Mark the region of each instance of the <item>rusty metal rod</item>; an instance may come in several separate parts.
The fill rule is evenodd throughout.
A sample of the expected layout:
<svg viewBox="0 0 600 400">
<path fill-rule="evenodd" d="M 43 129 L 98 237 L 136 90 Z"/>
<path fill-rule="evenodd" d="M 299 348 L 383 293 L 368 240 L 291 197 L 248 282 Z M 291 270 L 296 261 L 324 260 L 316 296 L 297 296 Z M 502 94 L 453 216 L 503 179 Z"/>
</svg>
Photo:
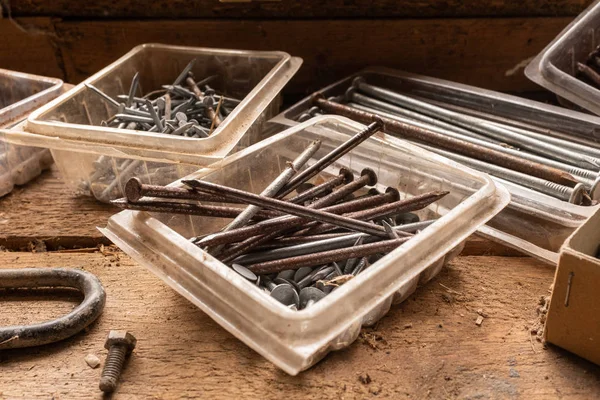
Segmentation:
<svg viewBox="0 0 600 400">
<path fill-rule="evenodd" d="M 321 184 L 316 186 L 301 193 L 296 196 L 289 199 L 287 201 L 297 204 L 301 204 L 309 200 L 313 199 L 322 194 L 328 193 L 336 187 L 342 184 L 346 184 L 352 182 L 354 178 L 352 172 L 345 168 L 341 168 L 339 174 L 333 178 L 330 179 Z"/>
<path fill-rule="evenodd" d="M 187 203 L 146 200 L 135 202 L 129 202 L 125 199 L 111 200 L 111 204 L 123 209 L 163 213 L 179 214 L 223 218 L 235 218 L 243 212 L 244 208 L 194 204 Z M 279 217 L 283 214 L 276 211 L 266 210 L 261 210 L 252 217 L 255 219 L 261 220 Z"/>
<path fill-rule="evenodd" d="M 126 199 L 130 202 L 137 202 L 143 197 L 151 197 L 171 199 L 203 201 L 225 203 L 241 203 L 241 202 L 228 199 L 221 196 L 216 196 L 198 192 L 192 189 L 164 186 L 144 184 L 139 178 L 135 177 L 129 179 L 125 186 L 125 190 L 124 191 Z"/>
<path fill-rule="evenodd" d="M 226 244 L 253 237 L 268 234 L 272 232 L 282 232 L 288 229 L 297 227 L 311 220 L 306 218 L 291 216 L 285 216 L 261 222 L 254 225 L 240 228 L 226 232 L 220 232 L 204 236 L 199 240 L 194 243 L 200 247 L 221 244 Z M 377 206 L 388 202 L 398 200 L 399 194 L 396 190 L 391 190 L 385 194 L 354 200 L 339 204 L 325 207 L 322 210 L 330 213 L 343 214 Z M 312 203 L 309 207 L 313 207 Z"/>
<path fill-rule="evenodd" d="M 578 181 L 569 174 L 560 170 L 503 153 L 498 151 L 450 137 L 384 117 L 380 118 L 384 123 L 384 131 L 403 137 L 415 139 L 421 141 L 481 160 L 485 161 L 570 187 L 577 185 Z M 363 123 L 370 122 L 376 114 L 352 108 L 342 104 L 332 102 L 325 99 L 321 93 L 315 93 L 312 98 L 312 103 L 326 112 L 342 115 Z"/>
<path fill-rule="evenodd" d="M 353 136 L 348 140 L 334 149 L 314 164 L 291 179 L 278 195 L 277 198 L 282 198 L 291 192 L 301 184 L 309 180 L 337 160 L 377 132 L 382 128 L 383 124 L 380 118 L 374 115 L 364 123 L 370 123 L 367 127 Z"/>
<path fill-rule="evenodd" d="M 249 265 L 247 268 L 256 274 L 264 274 L 277 273 L 286 270 L 294 270 L 303 267 L 309 267 L 328 264 L 332 262 L 368 256 L 380 253 L 390 252 L 411 239 L 408 237 L 404 238 L 388 240 L 356 246 L 304 255 Z"/>
<path fill-rule="evenodd" d="M 420 210 L 424 208 L 446 196 L 450 192 L 444 191 L 435 191 L 415 196 L 411 198 L 397 201 L 393 203 L 390 203 L 374 208 L 354 212 L 344 215 L 350 218 L 365 220 L 379 219 L 394 215 Z M 337 228 L 330 224 L 319 224 L 308 229 L 297 232 L 296 235 L 314 235 L 328 232 Z"/>
<path fill-rule="evenodd" d="M 262 244 L 267 243 L 283 234 L 301 227 L 306 220 L 297 222 L 296 226 L 289 226 L 267 234 L 248 238 L 237 245 L 230 248 L 218 256 L 222 262 L 227 263 L 231 261 L 237 257 L 246 253 L 257 246 Z M 367 210 L 399 199 L 399 192 L 395 189 L 389 187 L 385 194 L 378 195 L 348 202 L 329 207 L 327 211 L 338 214 L 343 214 L 352 208 L 360 210 Z M 403 236 L 411 236 L 408 234 L 403 234 Z"/>
</svg>

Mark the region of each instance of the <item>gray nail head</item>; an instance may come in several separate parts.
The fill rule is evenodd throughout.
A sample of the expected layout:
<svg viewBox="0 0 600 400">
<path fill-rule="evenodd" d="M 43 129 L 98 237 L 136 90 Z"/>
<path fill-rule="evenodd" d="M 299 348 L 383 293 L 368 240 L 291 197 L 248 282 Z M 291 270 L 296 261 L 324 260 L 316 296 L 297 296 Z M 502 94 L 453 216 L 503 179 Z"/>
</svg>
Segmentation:
<svg viewBox="0 0 600 400">
<path fill-rule="evenodd" d="M 307 276 L 312 272 L 312 268 L 308 267 L 303 267 L 296 270 L 294 277 L 294 281 L 299 282 Z"/>
<path fill-rule="evenodd" d="M 300 303 L 300 309 L 304 309 L 309 302 L 316 303 L 327 295 L 322 291 L 317 288 L 313 287 L 306 287 L 300 291 L 299 299 Z"/>
<path fill-rule="evenodd" d="M 285 270 L 278 273 L 277 278 L 290 279 L 294 279 L 295 273 L 296 275 L 296 270 Z"/>
<path fill-rule="evenodd" d="M 241 265 L 237 264 L 233 264 L 232 267 L 233 270 L 246 279 L 252 282 L 256 282 L 258 278 L 254 273 L 245 267 Z"/>
<path fill-rule="evenodd" d="M 299 306 L 299 296 L 295 289 L 294 289 L 292 285 L 288 284 L 280 284 L 274 288 L 271 292 L 270 296 L 272 297 L 281 303 L 287 306 L 294 305 Z"/>
</svg>

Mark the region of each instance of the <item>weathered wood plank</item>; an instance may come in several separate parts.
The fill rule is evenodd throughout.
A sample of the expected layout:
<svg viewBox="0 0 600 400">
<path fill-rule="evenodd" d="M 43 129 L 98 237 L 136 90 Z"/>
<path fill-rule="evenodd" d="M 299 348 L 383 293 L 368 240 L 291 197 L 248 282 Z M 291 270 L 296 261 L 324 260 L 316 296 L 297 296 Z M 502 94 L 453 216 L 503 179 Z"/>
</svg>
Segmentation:
<svg viewBox="0 0 600 400">
<path fill-rule="evenodd" d="M 14 0 L 9 3 L 14 16 L 37 15 L 69 17 L 120 18 L 309 18 L 370 18 L 381 17 L 385 18 L 402 17 L 478 17 L 482 16 L 495 17 L 520 16 L 573 16 L 584 10 L 591 0 L 554 0 L 550 1 L 534 0 L 521 1 L 513 0 L 406 0 L 401 1 L 387 0 L 335 0 L 323 1 L 305 0 L 301 1 L 285 0 L 280 1 L 222 2 L 214 0 L 200 0 L 191 2 L 183 0 L 162 0 L 149 2 L 141 0 L 100 0 L 92 2 L 84 2 L 73 0 Z"/>
<path fill-rule="evenodd" d="M 117 394 L 119 398 L 283 398 L 362 398 L 373 396 L 391 398 L 553 398 L 564 396 L 571 398 L 598 398 L 600 394 L 599 368 L 577 357 L 555 348 L 544 349 L 530 334 L 530 329 L 537 317 L 536 309 L 539 297 L 547 294 L 553 277 L 552 269 L 529 258 L 459 257 L 434 280 L 420 289 L 403 304 L 393 307 L 374 329 L 364 329 L 361 337 L 347 349 L 332 353 L 316 366 L 297 377 L 287 376 L 232 336 L 212 320 L 124 255 L 0 253 L 0 267 L 82 267 L 98 276 L 107 290 L 107 306 L 102 316 L 89 330 L 61 343 L 33 349 L 6 351 L 0 355 L 0 398 L 86 398 L 102 398 L 97 387 L 101 369 L 90 369 L 83 359 L 89 353 L 105 358 L 104 340 L 109 329 L 129 329 L 138 337 L 138 345 L 125 370 Z M 41 321 L 71 310 L 76 299 L 63 297 L 51 302 L 42 302 L 39 297 L 19 303 L 23 296 L 1 297 L 0 325 Z M 487 315 L 481 327 L 475 325 L 478 309 Z M 368 375 L 371 383 L 362 383 L 360 378 Z"/>
<path fill-rule="evenodd" d="M 475 19 L 381 20 L 331 20 L 265 21 L 242 20 L 230 21 L 200 20 L 110 21 L 63 21 L 56 24 L 68 78 L 73 82 L 79 81 L 99 70 L 136 45 L 146 42 L 158 42 L 183 45 L 264 50 L 282 50 L 304 59 L 304 65 L 286 89 L 286 93 L 306 94 L 369 65 L 381 65 L 431 75 L 498 90 L 509 91 L 540 90 L 525 78 L 521 67 L 514 69 L 516 65 L 537 54 L 571 19 L 567 18 L 525 18 L 491 19 Z"/>
<path fill-rule="evenodd" d="M 61 179 L 60 174 L 56 168 L 52 168 L 24 187 L 18 187 L 10 194 L 0 200 L 0 245 L 9 250 L 28 250 L 41 240 L 49 251 L 77 248 L 90 248 L 111 243 L 95 227 L 106 227 L 107 220 L 120 209 L 98 202 L 91 198 L 75 194 Z M 474 235 L 467 241 L 463 254 L 474 255 L 519 256 L 518 252 L 502 245 Z"/>
<path fill-rule="evenodd" d="M 117 208 L 99 202 L 89 197 L 76 195 L 62 180 L 58 171 L 54 168 L 24 186 L 17 187 L 8 195 L 0 199 L 0 245 L 10 249 L 28 248 L 29 243 L 37 239 L 45 242 L 49 250 L 55 250 L 61 247 L 67 248 L 80 247 L 93 247 L 100 243 L 109 243 L 95 227 L 99 226 L 105 226 L 109 217 L 119 211 Z"/>
<path fill-rule="evenodd" d="M 61 59 L 57 49 L 54 45 L 55 33 L 51 18 L 36 18 L 0 19 L 0 35 L 2 42 L 0 49 L 0 68 L 7 69 L 63 79 L 65 78 L 61 65 Z"/>
</svg>

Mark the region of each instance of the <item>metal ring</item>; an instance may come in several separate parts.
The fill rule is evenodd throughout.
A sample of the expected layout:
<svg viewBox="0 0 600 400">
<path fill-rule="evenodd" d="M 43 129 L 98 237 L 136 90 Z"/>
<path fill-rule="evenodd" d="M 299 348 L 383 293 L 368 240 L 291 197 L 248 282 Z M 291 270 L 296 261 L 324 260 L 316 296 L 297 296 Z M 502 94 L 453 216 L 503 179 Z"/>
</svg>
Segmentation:
<svg viewBox="0 0 600 400">
<path fill-rule="evenodd" d="M 55 342 L 65 339 L 79 332 L 96 320 L 103 310 L 106 297 L 105 291 L 97 277 L 90 273 L 77 269 L 55 268 L 27 268 L 23 269 L 0 269 L 0 289 L 16 288 L 73 288 L 79 290 L 84 296 L 84 300 L 71 312 L 54 320 L 30 325 L 0 327 L 0 350 L 7 349 L 37 346 Z"/>
</svg>

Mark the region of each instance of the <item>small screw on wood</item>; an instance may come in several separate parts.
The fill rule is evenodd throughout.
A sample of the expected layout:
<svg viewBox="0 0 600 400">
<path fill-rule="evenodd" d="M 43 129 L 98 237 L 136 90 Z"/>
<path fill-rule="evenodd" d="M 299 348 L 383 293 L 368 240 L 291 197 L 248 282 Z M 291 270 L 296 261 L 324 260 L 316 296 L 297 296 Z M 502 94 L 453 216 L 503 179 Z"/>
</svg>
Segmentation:
<svg viewBox="0 0 600 400">
<path fill-rule="evenodd" d="M 118 379 L 122 371 L 126 357 L 132 352 L 136 345 L 137 340 L 132 334 L 126 331 L 121 331 L 111 330 L 105 343 L 105 348 L 109 350 L 101 376 L 99 387 L 103 392 L 113 392 L 116 388 L 118 383 Z"/>
</svg>

